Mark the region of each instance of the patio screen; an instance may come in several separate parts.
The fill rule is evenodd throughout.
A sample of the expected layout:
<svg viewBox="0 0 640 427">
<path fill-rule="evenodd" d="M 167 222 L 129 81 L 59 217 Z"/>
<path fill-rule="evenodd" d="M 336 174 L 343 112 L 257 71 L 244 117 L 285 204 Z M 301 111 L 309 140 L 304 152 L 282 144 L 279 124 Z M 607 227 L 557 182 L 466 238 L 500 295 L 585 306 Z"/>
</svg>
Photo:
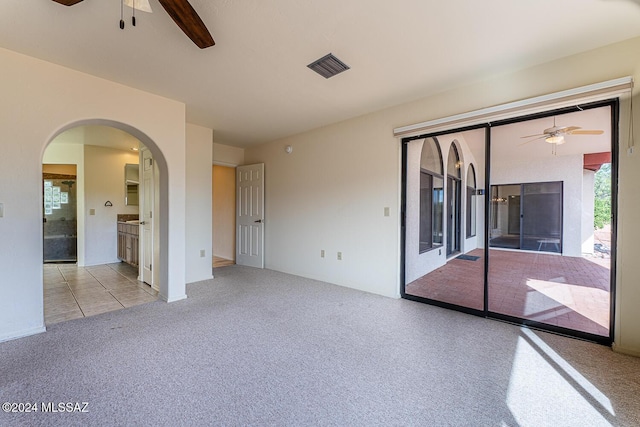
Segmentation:
<svg viewBox="0 0 640 427">
<path fill-rule="evenodd" d="M 492 186 L 491 190 L 492 198 L 491 211 L 492 225 L 490 247 L 505 248 L 562 253 L 562 182 L 557 182 L 529 183 Z"/>
</svg>

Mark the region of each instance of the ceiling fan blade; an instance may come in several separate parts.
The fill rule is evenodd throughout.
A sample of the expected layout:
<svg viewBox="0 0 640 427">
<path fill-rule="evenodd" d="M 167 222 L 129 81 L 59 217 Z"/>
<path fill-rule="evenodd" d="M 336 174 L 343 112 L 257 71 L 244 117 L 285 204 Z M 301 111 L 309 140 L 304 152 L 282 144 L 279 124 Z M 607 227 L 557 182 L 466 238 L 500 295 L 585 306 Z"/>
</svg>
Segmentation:
<svg viewBox="0 0 640 427">
<path fill-rule="evenodd" d="M 545 138 L 549 135 L 544 134 L 544 135 L 538 137 L 522 143 L 518 144 L 518 146 L 521 146 L 537 140 L 540 140 Z M 534 136 L 538 136 L 536 135 L 531 135 Z M 525 138 L 524 136 L 523 138 Z"/>
<path fill-rule="evenodd" d="M 600 135 L 604 133 L 604 131 L 602 130 L 576 130 L 569 132 L 569 134 L 576 135 Z"/>
<path fill-rule="evenodd" d="M 174 21 L 182 30 L 199 48 L 203 49 L 215 45 L 214 40 L 200 17 L 187 0 L 158 0 L 159 2 Z"/>
<path fill-rule="evenodd" d="M 72 6 L 84 0 L 53 0 L 54 2 L 67 6 Z"/>
<path fill-rule="evenodd" d="M 574 126 L 570 126 L 568 127 L 564 127 L 559 129 L 558 132 L 561 133 L 566 133 L 570 134 L 575 131 L 579 129 L 581 129 L 581 127 Z"/>
<path fill-rule="evenodd" d="M 520 137 L 523 139 L 525 138 L 540 137 L 546 136 L 549 134 L 543 133 L 545 134 L 537 134 L 525 136 Z"/>
</svg>

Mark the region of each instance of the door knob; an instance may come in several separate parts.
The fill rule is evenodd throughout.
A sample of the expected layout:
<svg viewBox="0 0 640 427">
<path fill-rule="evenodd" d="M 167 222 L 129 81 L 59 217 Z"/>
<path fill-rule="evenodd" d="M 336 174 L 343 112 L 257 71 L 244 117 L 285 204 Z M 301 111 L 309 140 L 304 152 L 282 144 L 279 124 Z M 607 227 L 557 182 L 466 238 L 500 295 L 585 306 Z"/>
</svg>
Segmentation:
<svg viewBox="0 0 640 427">
<path fill-rule="evenodd" d="M 261 223 L 264 221 L 261 219 L 254 221 L 254 223 Z"/>
<path fill-rule="evenodd" d="M 140 220 L 139 225 L 145 225 L 146 222 L 145 221 L 141 221 Z"/>
</svg>

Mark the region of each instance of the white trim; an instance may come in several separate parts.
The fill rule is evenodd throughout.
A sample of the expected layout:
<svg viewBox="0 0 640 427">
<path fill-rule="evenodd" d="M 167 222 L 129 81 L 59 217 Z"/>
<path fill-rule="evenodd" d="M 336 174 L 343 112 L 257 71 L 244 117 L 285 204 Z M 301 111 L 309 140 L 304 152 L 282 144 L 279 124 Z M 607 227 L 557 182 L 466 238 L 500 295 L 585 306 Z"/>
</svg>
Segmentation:
<svg viewBox="0 0 640 427">
<path fill-rule="evenodd" d="M 214 160 L 212 164 L 216 166 L 220 166 L 227 167 L 235 168 L 239 166 L 239 164 L 228 162 Z"/>
<path fill-rule="evenodd" d="M 25 337 L 41 333 L 46 332 L 46 326 L 40 326 L 38 327 L 31 328 L 24 330 L 20 331 L 1 337 L 0 338 L 0 343 Z"/>
<path fill-rule="evenodd" d="M 162 300 L 168 303 L 170 303 L 182 300 L 187 299 L 187 295 L 185 294 L 178 296 L 170 298 L 166 297 L 165 296 L 161 294 L 160 297 Z"/>
<path fill-rule="evenodd" d="M 629 348 L 618 345 L 614 342 L 612 345 L 612 350 L 615 352 L 632 356 L 639 357 L 640 357 L 640 349 L 636 348 L 637 349 Z"/>
<path fill-rule="evenodd" d="M 545 95 L 482 109 L 460 114 L 401 127 L 394 129 L 394 136 L 398 137 L 443 131 L 459 127 L 472 126 L 549 110 L 614 98 L 631 91 L 633 84 L 632 76 L 620 78 Z"/>
</svg>

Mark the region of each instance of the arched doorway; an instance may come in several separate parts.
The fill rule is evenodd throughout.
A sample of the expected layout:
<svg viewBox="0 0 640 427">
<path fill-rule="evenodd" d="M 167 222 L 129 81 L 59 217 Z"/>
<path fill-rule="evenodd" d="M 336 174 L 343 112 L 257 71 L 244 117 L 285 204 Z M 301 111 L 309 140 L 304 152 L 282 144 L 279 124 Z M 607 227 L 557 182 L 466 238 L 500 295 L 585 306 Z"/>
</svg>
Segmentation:
<svg viewBox="0 0 640 427">
<path fill-rule="evenodd" d="M 461 223 L 461 167 L 462 163 L 454 140 L 450 147 L 447 162 L 447 233 L 446 253 L 447 257 L 454 255 L 460 252 Z"/>
<path fill-rule="evenodd" d="M 167 165 L 161 151 L 149 137 L 137 129 L 124 123 L 104 120 L 84 120 L 67 125 L 57 131 L 47 144 L 43 153 L 43 162 L 47 161 L 47 151 L 55 146 L 63 145 L 80 147 L 72 161 L 79 165 L 78 170 L 79 203 L 77 220 L 78 224 L 78 263 L 75 271 L 67 265 L 65 281 L 70 278 L 74 285 L 68 289 L 85 295 L 81 298 L 74 294 L 74 299 L 80 306 L 81 300 L 88 304 L 80 310 L 85 316 L 149 301 L 148 294 L 146 299 L 125 285 L 139 285 L 143 279 L 156 290 L 150 294 L 167 300 L 167 263 L 161 261 L 168 258 L 166 240 L 168 225 L 166 208 L 167 192 Z M 150 169 L 152 186 L 143 189 L 140 207 L 132 205 L 134 183 L 142 182 L 142 175 L 136 180 L 130 180 L 125 174 L 125 165 L 134 166 L 142 172 L 143 167 L 138 167 L 143 155 L 137 153 L 139 148 L 154 167 Z M 134 250 L 141 255 L 128 264 L 119 265 L 118 258 L 125 259 L 119 254 L 120 227 L 127 221 L 126 228 L 136 237 L 130 241 L 127 250 Z M 87 287 L 94 286 L 93 291 L 100 290 L 101 283 L 104 287 L 99 301 L 91 300 Z M 154 265 L 153 277 L 143 275 L 145 257 L 150 268 Z M 45 291 L 45 321 L 47 317 L 47 270 L 42 283 Z M 153 222 L 145 228 L 142 213 L 150 211 Z M 115 275 L 119 276 L 115 283 L 104 284 L 110 280 Z M 43 207 L 47 204 L 46 194 L 43 194 Z M 144 241 L 151 242 L 150 246 L 143 246 Z M 57 150 L 59 162 L 61 150 Z M 131 279 L 130 284 L 124 277 Z M 148 206 L 142 206 L 146 200 Z"/>
</svg>

